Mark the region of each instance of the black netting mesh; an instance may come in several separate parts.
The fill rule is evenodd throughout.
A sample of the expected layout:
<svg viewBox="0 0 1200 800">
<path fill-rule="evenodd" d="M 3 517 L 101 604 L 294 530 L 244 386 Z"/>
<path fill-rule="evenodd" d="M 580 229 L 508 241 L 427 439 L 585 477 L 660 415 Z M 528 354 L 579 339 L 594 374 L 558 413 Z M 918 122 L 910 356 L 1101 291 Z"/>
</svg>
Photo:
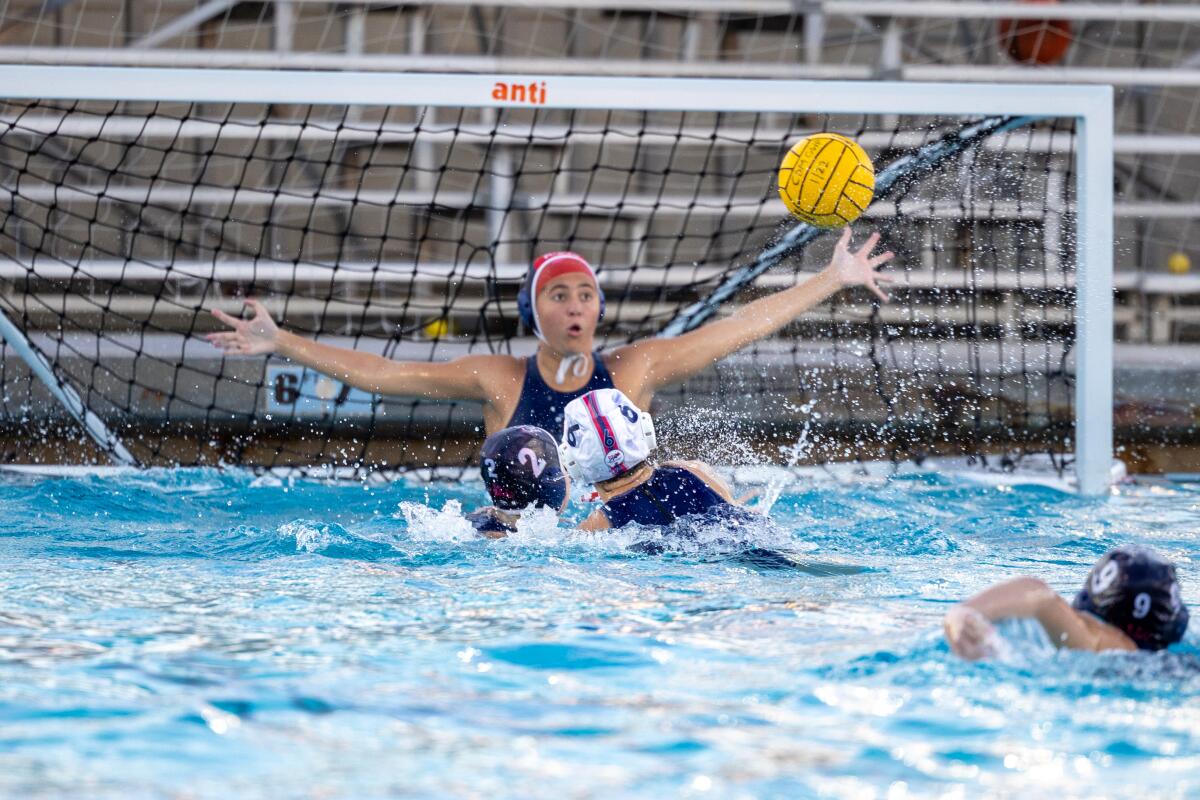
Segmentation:
<svg viewBox="0 0 1200 800">
<path fill-rule="evenodd" d="M 233 312 L 244 295 L 263 299 L 283 325 L 299 334 L 400 359 L 446 359 L 471 352 L 530 353 L 534 342 L 516 318 L 515 295 L 527 263 L 541 251 L 573 248 L 599 266 L 609 305 L 599 340 L 608 347 L 656 332 L 782 237 L 792 225 L 775 195 L 775 172 L 789 144 L 815 130 L 833 130 L 858 138 L 879 167 L 965 126 L 971 120 L 768 114 L 35 102 L 0 107 L 0 266 L 4 312 L 142 463 L 411 467 L 469 464 L 482 437 L 478 405 L 362 395 L 276 359 L 224 356 L 196 336 L 220 327 L 207 312 L 217 306 Z M 1070 121 L 1045 121 L 989 136 L 875 201 L 856 236 L 877 227 L 898 255 L 893 303 L 880 307 L 866 292 L 847 292 L 683 386 L 659 395 L 655 410 L 671 451 L 727 462 L 770 456 L 774 459 L 910 458 L 930 454 L 1070 450 L 1074 239 L 1073 127 Z M 10 347 L 0 365 L 0 419 L 19 442 L 0 455 L 9 460 L 99 458 Z M 836 236 L 826 234 L 787 257 L 721 309 L 795 283 L 824 265 Z M 729 433 L 712 453 L 712 424 Z"/>
</svg>

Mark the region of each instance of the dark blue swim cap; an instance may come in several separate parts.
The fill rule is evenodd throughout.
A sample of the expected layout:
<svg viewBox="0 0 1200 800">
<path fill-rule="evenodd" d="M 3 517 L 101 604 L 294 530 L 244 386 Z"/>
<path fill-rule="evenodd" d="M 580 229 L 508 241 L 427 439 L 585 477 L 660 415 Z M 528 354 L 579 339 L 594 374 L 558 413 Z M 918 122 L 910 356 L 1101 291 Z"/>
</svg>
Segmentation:
<svg viewBox="0 0 1200 800">
<path fill-rule="evenodd" d="M 481 475 L 495 506 L 502 509 L 519 510 L 531 504 L 559 510 L 566 496 L 567 484 L 560 465 L 556 441 L 548 432 L 536 426 L 514 426 L 499 431 L 486 438 L 481 455 Z"/>
<path fill-rule="evenodd" d="M 1126 633 L 1141 650 L 1160 650 L 1181 639 L 1188 625 L 1189 613 L 1182 600 L 1174 566 L 1146 547 L 1125 546 L 1108 551 L 1095 565 L 1073 602 L 1074 608 L 1091 613 Z"/>
</svg>

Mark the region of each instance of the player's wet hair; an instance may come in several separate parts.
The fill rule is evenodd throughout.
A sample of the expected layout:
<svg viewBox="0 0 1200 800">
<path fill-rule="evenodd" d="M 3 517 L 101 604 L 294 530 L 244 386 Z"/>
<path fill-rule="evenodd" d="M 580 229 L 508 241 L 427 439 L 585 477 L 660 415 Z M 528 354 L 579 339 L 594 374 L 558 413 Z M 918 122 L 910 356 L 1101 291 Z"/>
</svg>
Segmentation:
<svg viewBox="0 0 1200 800">
<path fill-rule="evenodd" d="M 1134 546 L 1122 546 L 1109 551 L 1096 564 L 1073 602 L 1075 609 L 1089 612 L 1126 633 L 1141 650 L 1160 650 L 1181 639 L 1188 625 L 1189 613 L 1182 600 L 1174 566 L 1149 548 Z"/>
</svg>

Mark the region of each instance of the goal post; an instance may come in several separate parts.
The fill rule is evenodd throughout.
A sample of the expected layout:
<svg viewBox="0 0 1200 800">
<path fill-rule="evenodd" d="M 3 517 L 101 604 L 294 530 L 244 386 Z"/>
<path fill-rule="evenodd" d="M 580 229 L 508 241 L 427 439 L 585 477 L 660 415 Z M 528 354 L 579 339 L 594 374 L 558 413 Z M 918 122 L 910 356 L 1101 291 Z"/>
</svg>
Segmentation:
<svg viewBox="0 0 1200 800">
<path fill-rule="evenodd" d="M 968 174 L 961 194 L 942 202 L 935 181 L 892 204 L 891 229 L 902 237 L 907 213 L 924 224 L 961 209 L 963 221 L 988 214 L 1038 228 L 1039 263 L 1064 267 L 1063 289 L 1074 289 L 1072 336 L 1061 355 L 1073 354 L 1074 471 L 1082 494 L 1100 494 L 1108 487 L 1112 455 L 1112 91 L 1106 86 L 690 79 L 5 66 L 0 147 L 3 279 L 26 305 L 12 318 L 27 321 L 92 303 L 99 339 L 136 355 L 129 369 L 59 365 L 66 334 L 28 333 L 35 348 L 55 340 L 52 363 L 98 415 L 122 426 L 139 413 L 121 381 L 161 397 L 162 417 L 186 420 L 200 439 L 239 413 L 277 425 L 284 409 L 314 437 L 331 435 L 340 414 L 364 437 L 444 415 L 444 430 L 462 424 L 454 410 L 412 403 L 407 416 L 299 373 L 286 374 L 273 394 L 265 366 L 222 365 L 214 372 L 169 365 L 194 353 L 185 341 L 139 365 L 150 321 L 129 311 L 133 332 L 107 333 L 103 320 L 115 308 L 168 305 L 192 314 L 184 339 L 214 300 L 266 286 L 278 294 L 277 312 L 309 309 L 319 323 L 304 331 L 394 356 L 444 358 L 460 352 L 517 352 L 522 338 L 503 295 L 519 279 L 528 247 L 588 246 L 603 275 L 607 258 L 619 252 L 623 267 L 607 276 L 606 292 L 626 292 L 629 325 L 607 337 L 653 333 L 714 292 L 789 226 L 762 178 L 770 169 L 736 156 L 738 137 L 767 155 L 785 137 L 847 119 L 894 154 L 936 137 L 929 119 L 1026 118 L 1069 121 L 1069 133 L 1047 132 L 1052 147 L 1069 140 L 1068 167 L 1020 170 L 1038 132 L 1027 131 L 1011 147 L 1014 167 L 988 166 L 999 178 L 988 188 Z M 1048 185 L 1067 174 L 1072 202 L 1059 205 L 1049 189 L 1000 209 L 1006 168 Z M 466 303 L 479 320 L 468 342 L 430 325 Z M 898 341 L 876 310 L 849 320 L 829 320 L 830 331 L 869 326 L 888 347 Z M 25 282 L 98 282 L 91 300 L 77 287 L 32 301 Z M 203 285 L 202 295 L 174 299 L 153 288 L 156 272 L 163 280 Z M 363 332 L 359 302 L 396 312 L 377 333 Z M 964 357 L 978 362 L 979 321 L 969 313 L 962 324 Z M 1024 240 L 981 248 L 993 262 L 1021 257 Z M 687 252 L 686 240 L 707 226 L 709 263 Z M 945 257 L 932 226 L 926 236 L 930 264 Z M 989 266 L 989 288 L 1000 291 L 1010 268 Z M 459 297 L 466 281 L 489 286 L 479 301 Z M 233 402 L 220 396 L 228 379 L 250 388 Z M 751 370 L 779 363 L 765 346 Z M 757 279 L 764 288 L 787 283 L 776 271 Z M 1005 333 L 996 348 L 1002 364 L 1014 347 Z M 913 388 L 874 381 L 880 396 Z M 68 346 L 70 358 L 87 360 L 86 347 Z M 362 450 L 346 454 L 344 463 L 362 466 Z M 148 244 L 147 217 L 153 214 L 155 242 Z M 993 328 L 1012 327 L 997 309 Z M 918 120 L 929 129 L 907 129 L 901 120 Z M 314 392 L 310 406 L 288 398 Z M 488 316 L 509 316 L 501 331 Z M 644 264 L 650 241 L 660 254 Z M 676 246 L 660 220 L 674 224 Z M 919 362 L 921 344 L 904 351 Z M 916 281 L 911 291 L 939 291 Z"/>
</svg>

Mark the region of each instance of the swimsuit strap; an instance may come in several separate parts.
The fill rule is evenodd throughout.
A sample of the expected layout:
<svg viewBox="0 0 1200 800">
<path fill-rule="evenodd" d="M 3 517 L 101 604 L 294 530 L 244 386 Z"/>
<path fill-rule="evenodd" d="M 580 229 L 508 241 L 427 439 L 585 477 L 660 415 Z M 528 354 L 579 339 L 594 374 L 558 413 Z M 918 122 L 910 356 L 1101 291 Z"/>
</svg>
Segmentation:
<svg viewBox="0 0 1200 800">
<path fill-rule="evenodd" d="M 677 517 L 662 501 L 657 495 L 650 490 L 646 483 L 637 486 L 636 490 L 650 500 L 651 502 L 663 516 L 665 520 L 665 524 L 670 524 L 676 521 Z"/>
</svg>

